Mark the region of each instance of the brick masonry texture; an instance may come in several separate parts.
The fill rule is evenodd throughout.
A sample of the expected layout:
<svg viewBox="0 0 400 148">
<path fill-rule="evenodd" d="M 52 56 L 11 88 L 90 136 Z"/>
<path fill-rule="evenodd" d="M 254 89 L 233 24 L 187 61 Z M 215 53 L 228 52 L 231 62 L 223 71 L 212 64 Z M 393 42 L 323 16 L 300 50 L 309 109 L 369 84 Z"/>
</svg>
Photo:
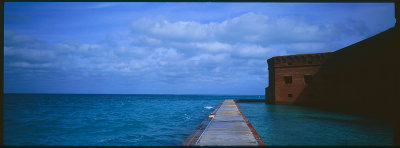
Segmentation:
<svg viewBox="0 0 400 148">
<path fill-rule="evenodd" d="M 314 74 L 319 71 L 320 67 L 329 57 L 331 53 L 318 53 L 314 54 L 306 54 L 296 55 L 282 56 L 274 57 L 268 60 L 268 66 L 271 71 L 270 76 L 272 75 L 269 86 L 275 87 L 268 92 L 273 95 L 267 97 L 268 101 L 274 104 L 291 104 L 295 102 L 304 88 L 308 85 L 305 80 L 305 76 L 311 76 L 311 81 Z M 288 84 L 286 83 L 284 78 L 286 75 L 292 78 L 292 82 Z"/>
<path fill-rule="evenodd" d="M 322 53 L 325 58 L 312 58 L 313 62 L 309 63 L 307 58 L 321 54 L 294 55 L 274 57 L 268 60 L 269 80 L 269 84 L 266 90 L 266 104 L 292 104 L 311 107 L 330 111 L 354 114 L 367 116 L 391 123 L 394 128 L 394 145 L 400 146 L 400 120 L 399 116 L 400 110 L 400 59 L 399 61 L 400 49 L 399 43 L 400 35 L 400 28 L 398 22 L 396 26 L 369 38 L 334 52 L 328 53 Z M 308 84 L 304 84 L 304 75 L 308 74 L 312 75 L 312 82 Z M 284 76 L 292 76 L 292 84 L 285 84 Z M 291 99 L 287 94 L 292 94 Z"/>
</svg>

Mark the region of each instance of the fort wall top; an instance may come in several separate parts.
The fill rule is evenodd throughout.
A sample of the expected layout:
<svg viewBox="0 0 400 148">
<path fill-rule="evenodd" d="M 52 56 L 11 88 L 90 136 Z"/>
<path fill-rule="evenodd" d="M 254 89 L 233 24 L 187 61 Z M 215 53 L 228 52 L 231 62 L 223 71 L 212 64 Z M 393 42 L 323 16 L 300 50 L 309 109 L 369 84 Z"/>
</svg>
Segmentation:
<svg viewBox="0 0 400 148">
<path fill-rule="evenodd" d="M 323 64 L 328 58 L 332 53 L 333 52 L 327 52 L 325 53 L 305 54 L 290 55 L 284 56 L 276 56 L 271 58 L 267 60 L 269 68 L 291 67 L 304 66 L 318 66 Z"/>
</svg>

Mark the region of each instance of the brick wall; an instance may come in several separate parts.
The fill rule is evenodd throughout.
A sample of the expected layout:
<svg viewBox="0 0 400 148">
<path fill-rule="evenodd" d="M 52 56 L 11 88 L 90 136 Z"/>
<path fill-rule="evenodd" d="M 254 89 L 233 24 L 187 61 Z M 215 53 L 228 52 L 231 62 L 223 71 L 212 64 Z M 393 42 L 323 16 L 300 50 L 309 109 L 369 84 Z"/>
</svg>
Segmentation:
<svg viewBox="0 0 400 148">
<path fill-rule="evenodd" d="M 400 52 L 399 40 L 400 36 L 400 27 L 396 26 L 374 36 L 344 48 L 328 54 L 322 61 L 317 58 L 313 58 L 313 63 L 308 63 L 307 57 L 319 54 L 297 55 L 274 57 L 268 60 L 269 72 L 269 86 L 266 98 L 267 102 L 271 104 L 278 103 L 286 103 L 313 107 L 325 110 L 369 116 L 378 119 L 391 122 L 395 125 L 400 126 L 400 120 L 399 116 L 400 110 L 400 62 L 399 58 Z M 312 74 L 312 83 L 304 85 L 304 74 Z M 285 84 L 284 76 L 292 76 L 292 84 Z M 292 94 L 292 98 L 288 98 L 288 94 Z M 397 142 L 400 143 L 400 138 L 397 138 Z M 302 57 L 306 57 L 305 61 Z M 394 134 L 399 136 L 399 133 Z"/>
<path fill-rule="evenodd" d="M 305 75 L 311 77 L 311 81 L 314 74 L 319 71 L 320 66 L 329 58 L 330 53 L 317 53 L 315 54 L 305 54 L 284 56 L 280 56 L 274 57 L 268 60 L 269 70 L 270 76 L 269 87 L 266 93 L 266 97 L 267 103 L 272 104 L 289 104 L 294 103 L 302 92 L 304 88 L 308 85 L 305 80 Z M 291 77 L 291 83 L 286 83 L 284 77 Z"/>
</svg>

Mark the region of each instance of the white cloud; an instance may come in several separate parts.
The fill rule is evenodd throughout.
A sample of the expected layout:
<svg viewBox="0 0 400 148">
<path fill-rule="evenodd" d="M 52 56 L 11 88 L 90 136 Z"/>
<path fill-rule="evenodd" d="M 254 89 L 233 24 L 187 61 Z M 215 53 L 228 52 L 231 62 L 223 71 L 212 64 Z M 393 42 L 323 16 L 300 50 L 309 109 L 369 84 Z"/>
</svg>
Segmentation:
<svg viewBox="0 0 400 148">
<path fill-rule="evenodd" d="M 188 44 L 191 46 L 193 47 L 191 48 L 198 48 L 204 50 L 206 50 L 210 52 L 228 52 L 232 50 L 232 46 L 229 44 L 217 42 L 199 42 L 193 43 L 193 42 Z"/>
<path fill-rule="evenodd" d="M 146 35 L 146 37 L 156 41 L 167 41 L 190 42 L 202 42 L 227 43 L 231 44 L 238 43 L 251 43 L 266 46 L 270 44 L 289 43 L 328 41 L 333 39 L 339 34 L 347 35 L 350 33 L 365 31 L 366 28 L 362 21 L 351 21 L 350 26 L 342 26 L 335 24 L 308 24 L 305 19 L 285 18 L 269 18 L 268 16 L 252 13 L 245 13 L 245 14 L 220 22 L 201 23 L 197 22 L 185 21 L 170 22 L 166 20 L 160 20 L 142 19 L 132 22 L 132 32 L 134 36 Z"/>
<path fill-rule="evenodd" d="M 56 44 L 47 44 L 30 37 L 20 35 L 7 31 L 4 48 L 5 56 L 5 69 L 10 69 L 14 67 L 44 69 L 49 68 L 58 69 L 77 75 L 88 76 L 105 76 L 109 73 L 119 76 L 126 76 L 141 80 L 153 81 L 163 83 L 182 83 L 195 82 L 210 83 L 214 81 L 230 83 L 229 82 L 261 81 L 267 82 L 267 59 L 275 56 L 300 53 L 311 51 L 327 51 L 331 40 L 339 41 L 344 40 L 343 36 L 351 32 L 359 36 L 357 27 L 332 24 L 309 24 L 304 19 L 282 18 L 271 18 L 267 16 L 253 13 L 246 13 L 236 17 L 218 22 L 203 23 L 191 21 L 181 21 L 173 22 L 165 20 L 145 18 L 137 20 L 132 23 L 130 36 L 119 37 L 122 41 L 109 38 L 105 42 L 88 44 L 68 41 Z M 355 26 L 362 26 L 362 22 L 354 22 Z"/>
<path fill-rule="evenodd" d="M 50 63 L 38 64 L 34 64 L 26 62 L 16 62 L 14 63 L 10 63 L 9 66 L 21 68 L 46 68 L 53 67 L 54 65 Z"/>
</svg>

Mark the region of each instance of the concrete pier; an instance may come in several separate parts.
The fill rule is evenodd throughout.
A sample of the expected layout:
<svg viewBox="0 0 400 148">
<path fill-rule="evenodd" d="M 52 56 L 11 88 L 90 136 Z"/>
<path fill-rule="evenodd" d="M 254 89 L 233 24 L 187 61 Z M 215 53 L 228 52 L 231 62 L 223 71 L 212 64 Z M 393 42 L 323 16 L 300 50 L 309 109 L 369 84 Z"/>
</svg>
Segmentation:
<svg viewBox="0 0 400 148">
<path fill-rule="evenodd" d="M 236 104 L 234 100 L 230 99 L 229 100 L 225 100 L 210 114 L 209 118 L 203 121 L 200 125 L 185 141 L 181 146 L 263 146 L 265 145 L 258 134 L 244 115 Z"/>
</svg>

